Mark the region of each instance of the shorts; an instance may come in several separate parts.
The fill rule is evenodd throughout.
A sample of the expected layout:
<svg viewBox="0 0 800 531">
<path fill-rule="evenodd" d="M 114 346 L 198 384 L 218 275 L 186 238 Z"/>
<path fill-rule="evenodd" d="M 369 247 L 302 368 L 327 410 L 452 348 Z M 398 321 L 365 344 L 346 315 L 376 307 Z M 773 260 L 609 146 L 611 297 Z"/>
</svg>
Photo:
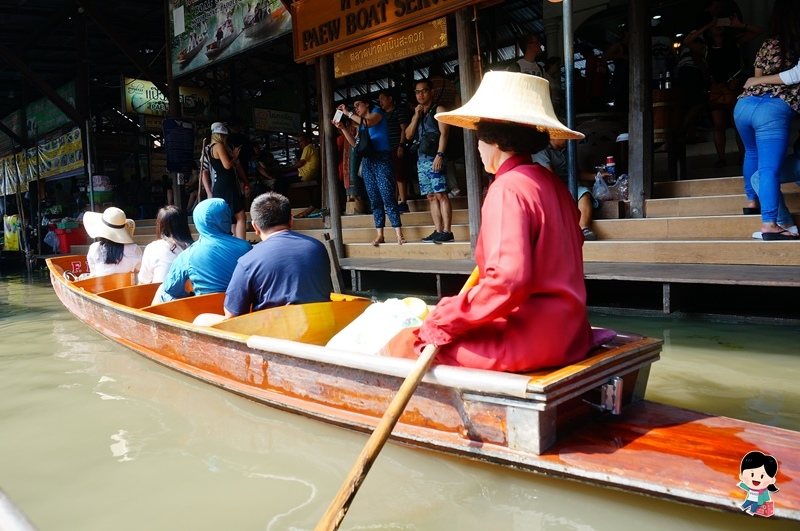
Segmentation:
<svg viewBox="0 0 800 531">
<path fill-rule="evenodd" d="M 405 182 L 405 164 L 407 153 L 404 153 L 405 156 L 402 158 L 398 157 L 397 152 L 397 148 L 391 150 L 392 164 L 393 171 L 396 182 Z"/>
<path fill-rule="evenodd" d="M 428 195 L 436 193 L 447 193 L 446 175 L 447 176 L 446 170 L 447 166 L 446 161 L 442 161 L 442 169 L 445 171 L 434 172 L 432 168 L 434 158 L 430 158 L 426 156 L 420 156 L 417 162 L 418 175 L 420 186 L 420 195 Z"/>
<path fill-rule="evenodd" d="M 579 185 L 577 191 L 577 196 L 578 200 L 585 194 L 589 194 L 591 198 L 593 208 L 599 208 L 599 201 L 593 196 L 591 192 L 587 187 Z"/>
</svg>

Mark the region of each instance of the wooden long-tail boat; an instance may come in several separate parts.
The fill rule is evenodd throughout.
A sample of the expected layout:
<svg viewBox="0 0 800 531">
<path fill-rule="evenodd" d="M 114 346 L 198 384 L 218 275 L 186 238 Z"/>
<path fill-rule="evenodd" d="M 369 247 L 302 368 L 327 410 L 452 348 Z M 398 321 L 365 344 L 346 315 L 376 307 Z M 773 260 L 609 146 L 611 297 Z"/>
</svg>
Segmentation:
<svg viewBox="0 0 800 531">
<path fill-rule="evenodd" d="M 437 365 L 427 374 L 392 433 L 393 441 L 506 466 L 723 510 L 738 511 L 747 494 L 738 488 L 739 467 L 744 454 L 757 449 L 778 459 L 778 493 L 773 494 L 774 517 L 800 520 L 800 433 L 729 418 L 714 416 L 643 400 L 650 364 L 658 359 L 662 341 L 630 334 L 619 334 L 580 363 L 552 371 L 512 374 Z M 361 313 L 372 301 L 352 296 L 333 295 L 330 302 L 274 308 L 226 320 L 209 327 L 191 323 L 201 313 L 222 313 L 223 294 L 204 295 L 150 306 L 157 284 L 133 285 L 130 273 L 75 280 L 87 268 L 84 256 L 63 256 L 47 260 L 54 292 L 70 312 L 108 338 L 168 367 L 264 404 L 355 430 L 372 431 L 414 362 L 407 360 L 335 350 L 323 346 Z"/>
</svg>

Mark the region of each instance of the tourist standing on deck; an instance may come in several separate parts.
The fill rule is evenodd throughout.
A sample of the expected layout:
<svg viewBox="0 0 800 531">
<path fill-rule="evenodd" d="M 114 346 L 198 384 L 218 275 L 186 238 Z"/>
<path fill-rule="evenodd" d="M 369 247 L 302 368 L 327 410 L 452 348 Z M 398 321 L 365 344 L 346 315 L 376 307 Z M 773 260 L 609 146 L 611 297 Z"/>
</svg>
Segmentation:
<svg viewBox="0 0 800 531">
<path fill-rule="evenodd" d="M 415 86 L 415 93 L 418 103 L 406 131 L 407 138 L 414 139 L 417 145 L 417 165 L 420 193 L 428 198 L 435 231 L 421 241 L 439 243 L 453 241 L 454 237 L 451 230 L 452 208 L 449 198 L 446 180 L 447 164 L 445 153 L 448 141 L 449 126 L 437 120 L 434 116 L 446 110 L 442 105 L 437 105 L 433 99 L 432 86 L 430 80 L 424 79 L 417 82 Z"/>
<path fill-rule="evenodd" d="M 214 174 L 212 190 L 212 197 L 223 199 L 229 206 L 233 216 L 233 232 L 236 237 L 245 240 L 246 236 L 246 222 L 244 198 L 240 191 L 235 168 L 241 148 L 237 147 L 231 149 L 227 144 L 228 129 L 222 122 L 215 122 L 211 128 L 211 143 L 208 148 L 208 159 Z"/>
<path fill-rule="evenodd" d="M 582 139 L 583 135 L 567 128 L 558 121 L 550 102 L 548 83 L 544 79 L 513 72 L 488 72 L 472 99 L 461 108 L 437 115 L 441 122 L 477 130 L 478 148 L 485 170 L 496 177 L 486 196 L 481 212 L 482 224 L 474 253 L 480 275 L 477 284 L 462 294 L 442 299 L 426 318 L 421 328 L 403 330 L 385 347 L 385 354 L 416 358 L 427 343 L 439 346 L 439 363 L 502 371 L 520 372 L 570 364 L 586 357 L 592 345 L 593 337 L 587 316 L 582 251 L 583 238 L 574 201 L 567 188 L 553 172 L 531 162 L 531 154 L 545 148 L 551 138 Z"/>
<path fill-rule="evenodd" d="M 366 191 L 370 202 L 377 234 L 370 244 L 377 246 L 385 242 L 384 234 L 385 218 L 387 216 L 396 233 L 397 244 L 407 243 L 401 230 L 402 226 L 395 193 L 395 181 L 389 145 L 389 128 L 382 109 L 376 105 L 370 111 L 370 98 L 365 95 L 354 98 L 354 111 L 350 112 L 344 104 L 339 105 L 339 109 L 354 122 L 359 125 L 359 137 L 368 139 L 371 146 L 370 151 L 362 158 L 362 175 Z M 356 148 L 356 140 L 350 133 L 342 121 L 332 123 L 340 130 L 350 145 Z"/>
<path fill-rule="evenodd" d="M 734 112 L 735 123 L 745 147 L 743 172 L 749 209 L 760 205 L 762 239 L 798 241 L 799 236 L 778 223 L 780 196 L 780 174 L 783 160 L 789 145 L 791 120 L 800 112 L 800 85 L 755 85 L 745 89 L 736 104 Z M 776 0 L 769 26 L 769 37 L 760 48 L 754 64 L 756 77 L 777 74 L 794 66 L 800 61 L 800 3 L 792 0 Z M 751 183 L 751 178 L 757 170 L 759 175 L 759 191 L 757 197 Z"/>
</svg>

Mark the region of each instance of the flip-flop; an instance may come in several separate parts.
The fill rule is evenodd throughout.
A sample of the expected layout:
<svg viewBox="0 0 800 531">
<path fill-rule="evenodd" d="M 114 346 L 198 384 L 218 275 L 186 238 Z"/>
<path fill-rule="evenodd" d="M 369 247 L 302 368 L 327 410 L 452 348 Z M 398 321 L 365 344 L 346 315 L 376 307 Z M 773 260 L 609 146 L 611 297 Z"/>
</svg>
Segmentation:
<svg viewBox="0 0 800 531">
<path fill-rule="evenodd" d="M 376 239 L 372 240 L 371 245 L 378 247 L 380 244 L 385 243 L 385 239 L 382 237 L 378 238 L 374 238 Z"/>
<path fill-rule="evenodd" d="M 761 213 L 761 211 L 760 207 L 743 207 L 743 215 L 757 215 Z"/>
<path fill-rule="evenodd" d="M 397 240 L 398 245 L 402 245 L 408 242 L 407 241 L 404 237 L 401 237 L 401 238 Z"/>
<path fill-rule="evenodd" d="M 774 241 L 783 240 L 796 241 L 800 241 L 800 236 L 791 232 L 785 229 L 779 232 L 762 232 L 762 239 L 766 241 Z"/>
</svg>

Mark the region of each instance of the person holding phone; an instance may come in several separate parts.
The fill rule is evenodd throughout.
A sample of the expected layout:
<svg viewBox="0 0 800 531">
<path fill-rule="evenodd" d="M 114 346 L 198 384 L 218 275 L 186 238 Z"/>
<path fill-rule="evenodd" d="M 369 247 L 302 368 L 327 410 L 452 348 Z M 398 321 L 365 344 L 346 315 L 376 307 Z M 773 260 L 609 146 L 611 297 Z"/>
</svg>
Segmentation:
<svg viewBox="0 0 800 531">
<path fill-rule="evenodd" d="M 396 240 L 399 245 L 406 243 L 402 230 L 402 225 L 395 193 L 395 181 L 389 144 L 389 127 L 383 110 L 378 106 L 372 106 L 371 97 L 364 95 L 355 97 L 353 104 L 354 110 L 350 112 L 344 104 L 339 105 L 338 109 L 355 123 L 359 125 L 358 135 L 368 135 L 372 149 L 362 158 L 362 177 L 370 201 L 377 235 L 370 243 L 375 246 L 385 243 L 384 230 L 386 216 L 396 232 Z M 332 122 L 351 146 L 356 147 L 356 138 L 350 133 L 342 120 Z"/>
</svg>

